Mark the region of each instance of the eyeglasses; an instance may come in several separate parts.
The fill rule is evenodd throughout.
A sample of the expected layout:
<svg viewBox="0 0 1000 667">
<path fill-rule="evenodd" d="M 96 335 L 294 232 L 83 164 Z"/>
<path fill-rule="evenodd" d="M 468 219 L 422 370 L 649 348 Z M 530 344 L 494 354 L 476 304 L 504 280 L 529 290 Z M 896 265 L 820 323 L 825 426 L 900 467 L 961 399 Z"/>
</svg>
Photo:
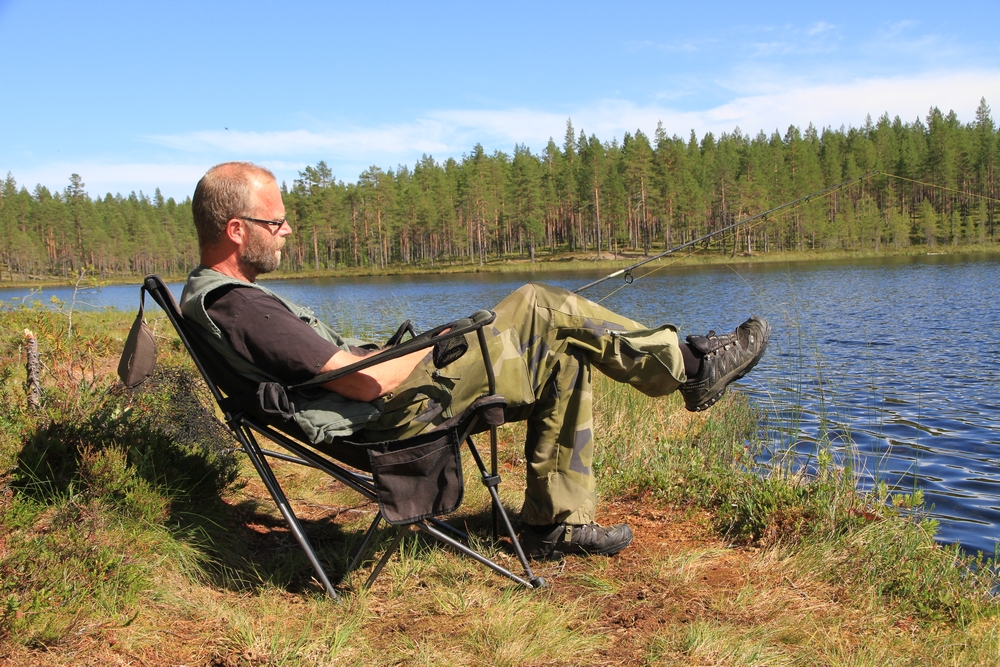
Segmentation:
<svg viewBox="0 0 1000 667">
<path fill-rule="evenodd" d="M 247 217 L 242 217 L 239 219 L 255 222 L 261 224 L 267 225 L 276 229 L 280 229 L 283 225 L 287 223 L 287 219 L 283 218 L 279 220 L 269 220 L 259 219 Z"/>
</svg>

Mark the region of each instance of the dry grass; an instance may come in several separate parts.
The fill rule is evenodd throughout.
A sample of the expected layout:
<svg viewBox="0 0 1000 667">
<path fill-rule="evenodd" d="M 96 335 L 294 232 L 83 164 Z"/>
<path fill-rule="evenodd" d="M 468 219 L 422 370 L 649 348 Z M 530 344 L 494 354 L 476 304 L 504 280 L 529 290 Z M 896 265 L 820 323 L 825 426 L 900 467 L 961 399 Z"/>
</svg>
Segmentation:
<svg viewBox="0 0 1000 667">
<path fill-rule="evenodd" d="M 195 580 L 163 561 L 131 624 L 118 620 L 78 625 L 59 642 L 43 648 L 24 646 L 11 637 L 0 650 L 5 665 L 346 665 L 582 665 L 993 664 L 1000 644 L 1000 624 L 986 617 L 963 629 L 947 623 L 928 623 L 901 616 L 869 591 L 847 590 L 831 584 L 790 550 L 729 546 L 714 534 L 708 514 L 630 501 L 606 503 L 603 521 L 630 520 L 636 532 L 635 544 L 620 556 L 540 564 L 538 570 L 550 583 L 548 590 L 522 591 L 478 566 L 435 547 L 411 540 L 370 591 L 355 591 L 336 604 L 313 590 L 296 593 L 264 582 L 250 590 L 236 590 Z M 361 528 L 332 498 L 341 491 L 333 489 L 297 503 L 296 510 L 315 517 L 317 499 L 352 531 Z M 268 539 L 281 543 L 284 529 L 275 523 L 268 529 Z M 253 495 L 251 484 L 240 495 Z"/>
<path fill-rule="evenodd" d="M 602 523 L 629 522 L 635 533 L 634 545 L 617 556 L 535 564 L 550 587 L 526 592 L 475 563 L 412 536 L 370 591 L 359 588 L 373 565 L 371 560 L 346 582 L 342 601 L 327 600 L 312 578 L 312 571 L 249 465 L 243 461 L 238 484 L 191 511 L 201 512 L 200 522 L 133 520 L 94 497 L 75 506 L 64 498 L 36 510 L 20 504 L 7 476 L 0 479 L 0 570 L 14 560 L 12 550 L 67 537 L 71 525 L 91 531 L 74 548 L 101 548 L 122 562 L 140 564 L 144 583 L 128 597 L 102 596 L 104 606 L 47 609 L 55 624 L 47 634 L 20 617 L 22 632 L 0 635 L 0 664 L 16 667 L 58 665 L 210 665 L 236 667 L 272 665 L 887 665 L 994 665 L 1000 662 L 1000 625 L 987 589 L 962 589 L 958 594 L 976 597 L 959 616 L 919 607 L 921 596 L 906 585 L 933 589 L 919 569 L 910 579 L 878 550 L 880 541 L 906 543 L 904 554 L 926 564 L 933 544 L 893 517 L 816 540 L 801 531 L 735 543 L 720 530 L 718 489 L 749 479 L 725 476 L 742 454 L 741 425 L 748 411 L 740 400 L 728 400 L 707 414 L 689 415 L 675 399 L 652 401 L 602 381 L 596 389 Z M 324 563 L 337 573 L 376 509 L 318 472 L 279 462 L 274 468 Z M 503 503 L 516 512 L 520 505 L 524 471 L 518 425 L 503 429 L 501 445 Z M 466 502 L 454 518 L 474 526 L 484 526 L 489 497 L 468 468 Z M 8 475 L 24 435 L 4 430 L 0 458 Z M 502 548 L 484 543 L 486 551 L 513 568 L 517 564 Z M 72 586 L 76 572 L 68 561 L 62 571 L 62 577 Z M 59 522 L 75 507 L 77 520 Z"/>
</svg>

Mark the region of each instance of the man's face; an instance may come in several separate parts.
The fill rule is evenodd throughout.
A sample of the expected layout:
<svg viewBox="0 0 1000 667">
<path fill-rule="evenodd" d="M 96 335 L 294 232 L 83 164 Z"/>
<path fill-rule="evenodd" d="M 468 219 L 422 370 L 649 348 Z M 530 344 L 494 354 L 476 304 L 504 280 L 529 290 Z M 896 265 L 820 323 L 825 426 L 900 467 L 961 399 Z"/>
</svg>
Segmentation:
<svg viewBox="0 0 1000 667">
<path fill-rule="evenodd" d="M 285 237 L 292 232 L 287 223 L 278 228 L 260 223 L 244 220 L 246 234 L 244 243 L 239 250 L 238 259 L 246 275 L 256 275 L 274 271 L 280 265 L 281 249 L 285 242 Z M 285 210 L 277 184 L 272 182 L 258 189 L 256 196 L 257 204 L 254 217 L 266 220 L 279 220 L 285 217 Z"/>
</svg>

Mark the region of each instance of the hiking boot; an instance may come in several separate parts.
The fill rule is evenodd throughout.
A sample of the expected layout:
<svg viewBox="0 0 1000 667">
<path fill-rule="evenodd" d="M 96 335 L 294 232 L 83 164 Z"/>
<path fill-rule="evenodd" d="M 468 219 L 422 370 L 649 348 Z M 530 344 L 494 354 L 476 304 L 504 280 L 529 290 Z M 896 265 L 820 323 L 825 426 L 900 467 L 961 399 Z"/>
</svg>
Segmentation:
<svg viewBox="0 0 1000 667">
<path fill-rule="evenodd" d="M 520 534 L 520 542 L 526 554 L 532 559 L 559 559 L 568 554 L 593 555 L 614 555 L 631 544 L 633 537 L 630 527 L 626 524 L 609 527 L 603 527 L 595 523 L 576 525 L 559 523 L 554 525 L 540 526 L 525 525 Z"/>
<path fill-rule="evenodd" d="M 686 339 L 695 354 L 702 355 L 702 366 L 696 377 L 690 379 L 680 387 L 687 410 L 694 412 L 702 411 L 714 405 L 725 392 L 727 386 L 732 382 L 743 377 L 759 362 L 767 346 L 771 327 L 764 318 L 752 317 L 730 334 L 718 335 L 712 330 L 707 336 L 688 335 Z"/>
</svg>

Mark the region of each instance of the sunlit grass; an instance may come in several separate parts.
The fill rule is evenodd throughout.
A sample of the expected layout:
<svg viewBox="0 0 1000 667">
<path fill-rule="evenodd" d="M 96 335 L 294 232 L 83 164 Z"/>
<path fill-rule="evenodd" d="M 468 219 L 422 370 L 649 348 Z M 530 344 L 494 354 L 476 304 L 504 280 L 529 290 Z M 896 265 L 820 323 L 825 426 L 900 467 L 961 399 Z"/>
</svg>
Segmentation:
<svg viewBox="0 0 1000 667">
<path fill-rule="evenodd" d="M 312 579 L 312 570 L 247 462 L 228 457 L 191 382 L 192 370 L 168 337 L 161 340 L 161 361 L 169 371 L 138 393 L 113 390 L 114 357 L 95 360 L 96 378 L 55 372 L 47 376 L 44 412 L 24 411 L 16 329 L 29 320 L 47 337 L 50 367 L 77 358 L 61 337 L 59 317 L 20 312 L 3 322 L 0 393 L 9 409 L 0 416 L 0 657 L 10 665 L 149 664 L 289 665 L 652 664 L 797 665 L 994 664 L 1000 648 L 1000 627 L 991 591 L 996 582 L 989 563 L 972 563 L 957 549 L 937 546 L 917 507 L 900 516 L 884 488 L 862 497 L 838 461 L 819 447 L 812 466 L 756 466 L 758 409 L 736 391 L 706 414 L 687 414 L 677 397 L 652 400 L 598 377 L 595 388 L 598 478 L 602 517 L 632 522 L 637 541 L 619 556 L 533 564 L 550 587 L 529 592 L 413 532 L 370 591 L 361 586 L 395 529 L 382 527 L 372 554 L 343 585 L 341 602 L 330 601 Z M 274 468 L 325 565 L 338 576 L 375 509 L 315 470 L 277 462 Z M 466 501 L 453 518 L 472 529 L 479 548 L 514 569 L 512 555 L 489 539 L 489 497 L 466 455 Z M 523 424 L 503 427 L 500 448 L 503 502 L 516 514 L 523 497 Z M 78 320 L 80 340 L 121 342 L 131 317 L 102 314 Z"/>
</svg>

